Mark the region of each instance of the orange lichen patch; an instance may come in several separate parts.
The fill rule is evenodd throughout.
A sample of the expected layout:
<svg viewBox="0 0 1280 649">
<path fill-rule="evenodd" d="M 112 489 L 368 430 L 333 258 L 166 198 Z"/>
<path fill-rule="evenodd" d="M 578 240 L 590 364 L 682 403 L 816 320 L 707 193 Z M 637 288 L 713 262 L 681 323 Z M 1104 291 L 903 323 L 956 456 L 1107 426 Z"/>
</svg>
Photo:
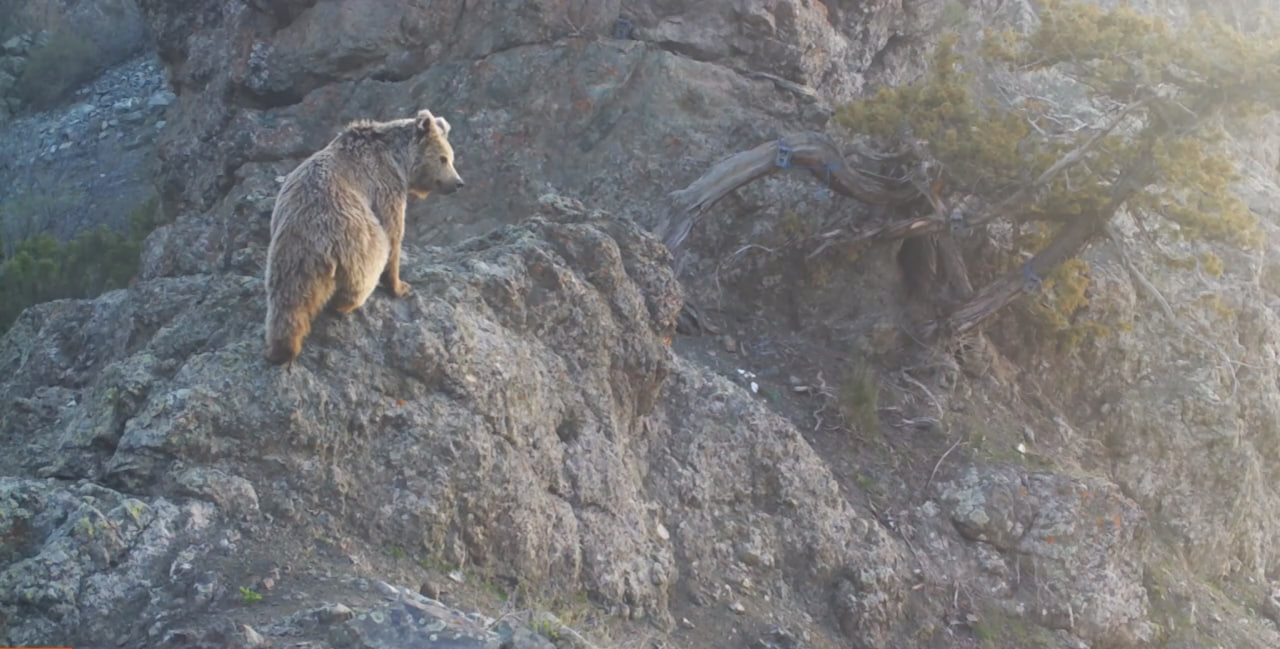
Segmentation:
<svg viewBox="0 0 1280 649">
<path fill-rule="evenodd" d="M 403 407 L 406 405 L 406 401 L 402 399 L 397 399 L 395 404 L 399 407 Z"/>
<path fill-rule="evenodd" d="M 1045 542 L 1051 544 L 1055 543 L 1055 537 L 1051 535 L 1045 537 Z"/>
<path fill-rule="evenodd" d="M 588 98 L 584 97 L 575 101 L 573 104 L 574 109 L 579 112 L 588 112 L 593 108 L 593 102 Z"/>
<path fill-rule="evenodd" d="M 1118 513 L 1114 515 L 1113 521 L 1117 530 L 1121 529 L 1122 523 L 1122 516 Z"/>
</svg>

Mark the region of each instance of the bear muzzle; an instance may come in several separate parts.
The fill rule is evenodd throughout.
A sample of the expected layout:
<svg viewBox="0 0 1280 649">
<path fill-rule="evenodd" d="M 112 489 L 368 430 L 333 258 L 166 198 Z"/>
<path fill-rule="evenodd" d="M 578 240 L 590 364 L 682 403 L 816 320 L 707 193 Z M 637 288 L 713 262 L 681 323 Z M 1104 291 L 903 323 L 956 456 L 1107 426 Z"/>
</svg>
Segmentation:
<svg viewBox="0 0 1280 649">
<path fill-rule="evenodd" d="M 451 194 L 455 192 L 466 185 L 464 181 L 460 176 L 455 176 L 453 179 L 442 181 L 438 184 L 437 191 L 444 194 Z"/>
</svg>

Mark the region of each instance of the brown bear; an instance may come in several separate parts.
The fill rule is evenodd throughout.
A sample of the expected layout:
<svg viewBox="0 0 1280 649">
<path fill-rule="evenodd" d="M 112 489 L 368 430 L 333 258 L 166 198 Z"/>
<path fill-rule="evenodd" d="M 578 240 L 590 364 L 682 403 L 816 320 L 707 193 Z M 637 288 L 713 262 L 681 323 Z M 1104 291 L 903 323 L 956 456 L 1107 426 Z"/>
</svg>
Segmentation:
<svg viewBox="0 0 1280 649">
<path fill-rule="evenodd" d="M 397 298 L 409 293 L 411 287 L 399 278 L 399 262 L 408 194 L 423 199 L 432 191 L 451 194 L 465 184 L 454 167 L 454 153 L 448 140 L 449 122 L 422 109 L 413 117 L 384 122 L 365 120 L 352 122 L 324 148 L 316 152 L 287 175 L 277 196 L 270 224 L 271 236 L 265 277 L 267 300 L 265 359 L 276 365 L 296 359 L 314 318 L 327 303 L 337 313 L 348 313 L 362 305 L 380 282 Z"/>
</svg>

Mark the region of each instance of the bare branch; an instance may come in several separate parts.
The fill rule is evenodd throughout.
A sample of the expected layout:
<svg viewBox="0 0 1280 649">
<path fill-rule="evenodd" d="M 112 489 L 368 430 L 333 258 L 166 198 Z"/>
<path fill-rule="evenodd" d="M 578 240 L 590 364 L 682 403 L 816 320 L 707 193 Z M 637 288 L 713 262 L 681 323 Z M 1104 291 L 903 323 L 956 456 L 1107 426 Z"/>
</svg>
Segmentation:
<svg viewBox="0 0 1280 649">
<path fill-rule="evenodd" d="M 1159 304 L 1166 317 L 1171 322 L 1177 322 L 1174 311 L 1162 294 L 1137 268 L 1130 258 L 1123 242 L 1109 223 L 1104 230 L 1110 240 L 1116 245 L 1120 252 L 1120 258 L 1122 263 L 1136 282 Z"/>
<path fill-rule="evenodd" d="M 933 481 L 942 463 L 962 442 L 964 438 L 958 438 L 941 456 L 933 468 L 924 488 L 924 491 L 927 492 Z"/>
<path fill-rule="evenodd" d="M 768 175 L 787 168 L 805 169 L 829 185 L 832 191 L 872 205 L 893 205 L 906 203 L 919 195 L 909 183 L 899 179 L 887 179 L 862 165 L 852 165 L 828 137 L 815 133 L 804 133 L 761 145 L 726 158 L 689 186 L 668 195 L 673 205 L 657 231 L 669 248 L 674 251 L 681 245 L 696 222 L 710 207 L 733 190 Z"/>
</svg>

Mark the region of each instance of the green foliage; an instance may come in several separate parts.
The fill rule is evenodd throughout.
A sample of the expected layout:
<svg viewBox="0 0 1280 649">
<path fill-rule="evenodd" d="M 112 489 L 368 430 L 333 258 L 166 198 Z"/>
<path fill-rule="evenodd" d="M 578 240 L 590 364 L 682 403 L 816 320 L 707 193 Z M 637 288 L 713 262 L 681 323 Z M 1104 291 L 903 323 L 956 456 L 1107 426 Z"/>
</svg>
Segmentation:
<svg viewBox="0 0 1280 649">
<path fill-rule="evenodd" d="M 1123 208 L 1157 235 L 1217 241 L 1255 249 L 1264 239 L 1256 217 L 1231 189 L 1239 177 L 1222 144 L 1226 127 L 1234 120 L 1253 117 L 1280 106 L 1280 34 L 1243 34 L 1200 13 L 1186 27 L 1175 29 L 1158 17 L 1123 7 L 1104 9 L 1096 4 L 1044 0 L 1038 28 L 1029 34 L 988 30 L 974 57 L 961 56 L 955 35 L 943 36 L 935 51 L 930 75 L 909 87 L 887 88 L 838 110 L 837 123 L 897 148 L 907 145 L 921 158 L 939 163 L 943 196 L 974 196 L 993 206 L 1016 197 L 1016 210 L 998 217 L 1011 219 L 1016 231 L 1032 226 L 1056 232 L 1080 218 L 1104 222 Z M 1087 303 L 1088 268 L 1076 260 L 1045 276 L 1043 297 L 1029 309 L 1039 323 L 1068 344 L 1106 331 L 1075 317 Z M 978 93 L 997 79 L 1016 79 L 1051 70 L 1062 75 L 1041 77 L 1041 81 L 1068 78 L 1085 90 L 1102 117 L 1087 125 L 1034 92 L 1006 88 L 991 100 Z M 1221 260 L 1205 261 L 1205 271 L 1222 273 Z M 1039 252 L 1052 238 L 1044 235 L 1029 252 Z M 1043 174 L 1049 182 L 1028 192 Z M 1044 175 L 1057 165 L 1066 171 Z"/>
<path fill-rule="evenodd" d="M 847 421 L 865 431 L 876 431 L 879 422 L 878 411 L 879 387 L 874 373 L 869 364 L 861 364 L 846 377 L 840 386 L 838 404 L 841 413 Z"/>
<path fill-rule="evenodd" d="M 1043 277 L 1036 297 L 1019 310 L 1021 316 L 1029 318 L 1032 325 L 1054 345 L 1059 352 L 1068 353 L 1076 349 L 1079 344 L 1111 333 L 1111 328 L 1087 317 L 1086 312 L 1090 302 L 1088 295 L 1091 286 L 1090 265 L 1079 259 L 1070 259 Z M 1034 222 L 1022 225 L 1016 243 L 1019 248 L 1036 250 L 1046 245 L 1061 228 L 1060 224 Z M 1004 260 L 1005 271 L 1015 270 L 1020 263 L 1014 256 Z"/>
<path fill-rule="evenodd" d="M 262 594 L 258 593 L 252 589 L 242 586 L 239 589 L 242 602 L 246 604 L 254 604 L 261 601 L 263 597 Z"/>
<path fill-rule="evenodd" d="M 1075 216 L 1092 210 L 1114 198 L 1113 180 L 1122 172 L 1146 168 L 1135 180 L 1140 189 L 1127 198 L 1126 207 L 1142 215 L 1163 217 L 1162 230 L 1181 236 L 1225 241 L 1245 247 L 1257 247 L 1263 239 L 1255 217 L 1229 187 L 1238 179 L 1234 166 L 1221 148 L 1224 123 L 1234 118 L 1251 117 L 1280 104 L 1280 40 L 1275 33 L 1245 35 L 1203 14 L 1197 14 L 1186 28 L 1175 30 L 1159 18 L 1123 6 L 1108 11 L 1094 4 L 1047 1 L 1040 28 L 1022 40 L 1008 32 L 988 34 L 986 53 L 990 59 L 1025 71 L 1059 67 L 1093 91 L 1094 96 L 1136 107 L 1126 128 L 1104 138 L 1088 161 L 1090 172 L 1061 178 L 1053 184 L 1050 196 L 1038 206 L 1041 214 Z M 1080 135 L 1071 142 L 1073 149 L 1086 136 Z"/>
<path fill-rule="evenodd" d="M 1030 303 L 1029 310 L 1041 327 L 1050 333 L 1061 351 L 1074 350 L 1081 342 L 1108 334 L 1111 330 L 1104 325 L 1084 317 L 1082 313 L 1089 305 L 1087 293 L 1090 284 L 1088 264 L 1078 259 L 1072 259 L 1061 265 L 1044 278 L 1038 299 Z"/>
<path fill-rule="evenodd" d="M 54 192 L 46 190 L 42 187 L 37 187 L 10 197 L 0 204 L 0 236 L 3 240 L 0 244 L 0 261 L 12 257 L 16 252 L 17 246 L 26 240 L 53 229 L 55 223 L 83 202 L 83 194 L 71 188 Z"/>
<path fill-rule="evenodd" d="M 153 198 L 130 215 L 130 234 L 124 235 L 102 226 L 83 232 L 64 244 L 45 234 L 31 236 L 18 243 L 0 265 L 0 330 L 6 330 L 24 309 L 32 305 L 57 299 L 93 297 L 106 291 L 126 286 L 137 272 L 142 244 L 146 236 L 159 225 L 160 213 Z"/>
<path fill-rule="evenodd" d="M 26 68 L 14 87 L 15 96 L 36 109 L 46 109 L 65 97 L 71 90 L 92 78 L 98 72 L 100 64 L 100 52 L 87 35 L 68 29 L 60 29 L 50 34 L 44 44 L 36 47 L 30 53 Z"/>
<path fill-rule="evenodd" d="M 553 642 L 560 640 L 561 635 L 561 631 L 565 626 L 552 616 L 548 616 L 532 620 L 529 626 L 532 631 Z"/>
<path fill-rule="evenodd" d="M 1028 135 L 1030 127 L 1017 111 L 991 111 L 979 106 L 970 89 L 973 76 L 960 70 L 961 58 L 955 49 L 957 41 L 953 34 L 943 34 L 934 53 L 931 77 L 924 82 L 896 88 L 882 87 L 874 96 L 843 106 L 835 117 L 841 125 L 886 141 L 921 139 L 932 155 L 942 162 L 953 183 L 989 192 L 1008 188 L 1022 178 L 1025 161 L 1019 152 L 1018 146 Z"/>
</svg>

